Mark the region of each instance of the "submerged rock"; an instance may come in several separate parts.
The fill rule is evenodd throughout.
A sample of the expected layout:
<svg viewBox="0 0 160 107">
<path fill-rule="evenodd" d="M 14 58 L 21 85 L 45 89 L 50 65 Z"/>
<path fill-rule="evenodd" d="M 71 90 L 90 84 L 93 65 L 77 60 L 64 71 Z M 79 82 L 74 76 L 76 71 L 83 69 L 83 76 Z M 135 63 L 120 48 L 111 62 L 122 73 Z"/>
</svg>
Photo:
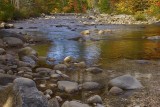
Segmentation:
<svg viewBox="0 0 160 107">
<path fill-rule="evenodd" d="M 62 91 L 64 91 L 68 93 L 72 93 L 78 91 L 78 83 L 74 82 L 66 81 L 58 81 L 57 86 L 58 84 L 58 88 Z"/>
<path fill-rule="evenodd" d="M 61 107 L 91 107 L 89 105 L 81 103 L 80 101 L 65 101 Z"/>
<path fill-rule="evenodd" d="M 109 89 L 115 86 L 120 88 L 123 89 L 127 90 L 134 89 L 139 89 L 143 87 L 139 81 L 134 77 L 133 77 L 129 74 L 121 76 L 120 76 L 114 79 L 110 80 L 108 85 L 109 87 Z"/>
</svg>

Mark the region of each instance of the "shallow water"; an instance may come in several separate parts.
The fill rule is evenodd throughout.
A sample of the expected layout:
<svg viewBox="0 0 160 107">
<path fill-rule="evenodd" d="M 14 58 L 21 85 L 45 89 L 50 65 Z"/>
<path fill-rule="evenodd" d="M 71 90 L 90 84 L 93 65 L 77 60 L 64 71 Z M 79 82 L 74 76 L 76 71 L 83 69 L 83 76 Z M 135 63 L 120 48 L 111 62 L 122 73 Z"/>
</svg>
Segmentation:
<svg viewBox="0 0 160 107">
<path fill-rule="evenodd" d="M 43 19 L 43 18 L 24 21 L 19 21 L 15 23 L 16 28 L 12 30 L 11 28 L 9 31 L 14 32 L 20 32 L 29 34 L 33 35 L 37 35 L 44 36 L 52 41 L 52 44 L 41 44 L 33 46 L 34 49 L 37 50 L 40 56 L 45 56 L 56 59 L 56 63 L 61 62 L 67 56 L 71 56 L 80 61 L 85 61 L 89 65 L 95 65 L 93 64 L 99 65 L 103 68 L 105 68 L 105 72 L 95 75 L 90 73 L 78 71 L 66 72 L 67 75 L 74 81 L 81 83 L 85 81 L 95 81 L 105 85 L 107 85 L 108 80 L 119 75 L 123 75 L 126 73 L 141 73 L 147 70 L 152 70 L 154 67 L 147 69 L 143 66 L 128 62 L 129 61 L 125 59 L 134 60 L 156 60 L 160 59 L 160 40 L 148 40 L 144 38 L 151 36 L 155 36 L 160 35 L 160 25 L 96 25 L 90 26 L 84 25 L 78 22 L 78 20 L 82 20 L 76 18 L 72 16 L 66 16 L 60 17 L 60 16 L 54 19 Z M 85 30 L 87 29 L 110 29 L 114 31 L 101 36 L 97 35 L 92 36 L 102 40 L 97 41 L 91 41 L 89 40 L 85 42 L 81 42 L 69 40 L 67 39 L 79 36 L 81 31 Z M 76 98 L 83 100 L 85 92 L 80 92 L 82 93 L 71 97 Z M 105 91 L 100 92 L 103 98 Z M 19 27 L 23 27 L 25 29 L 15 29 Z M 29 27 L 38 27 L 33 29 Z M 119 62 L 116 61 L 121 61 Z M 119 100 L 114 100 L 117 101 Z"/>
</svg>

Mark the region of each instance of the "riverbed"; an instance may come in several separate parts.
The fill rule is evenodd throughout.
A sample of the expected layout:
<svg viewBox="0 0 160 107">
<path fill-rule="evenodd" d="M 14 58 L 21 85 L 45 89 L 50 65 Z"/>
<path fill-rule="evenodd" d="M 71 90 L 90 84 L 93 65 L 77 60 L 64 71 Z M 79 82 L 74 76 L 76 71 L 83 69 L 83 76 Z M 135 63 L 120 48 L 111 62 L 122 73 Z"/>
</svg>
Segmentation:
<svg viewBox="0 0 160 107">
<path fill-rule="evenodd" d="M 90 94 L 96 93 L 102 96 L 104 102 L 107 107 L 127 107 L 144 107 L 144 106 L 155 107 L 159 104 L 160 88 L 159 80 L 160 72 L 159 74 L 160 64 L 160 40 L 149 40 L 145 38 L 152 36 L 160 36 L 160 26 L 155 24 L 149 25 L 122 25 L 106 24 L 96 25 L 98 24 L 85 25 L 80 22 L 85 21 L 93 21 L 86 19 L 82 19 L 76 16 L 58 16 L 52 16 L 45 18 L 40 18 L 30 19 L 19 21 L 13 22 L 15 28 L 6 30 L 4 31 L 28 35 L 37 36 L 41 36 L 46 38 L 50 40 L 51 42 L 31 46 L 37 51 L 40 56 L 46 56 L 51 59 L 53 58 L 57 60 L 53 64 L 61 63 L 66 56 L 72 56 L 76 60 L 81 61 L 85 61 L 87 64 L 87 66 L 97 66 L 103 68 L 104 72 L 100 74 L 94 74 L 78 71 L 65 72 L 71 79 L 73 81 L 80 83 L 87 81 L 94 81 L 103 84 L 105 88 L 97 92 L 90 92 Z M 134 76 L 140 80 L 144 86 L 144 89 L 138 91 L 133 93 L 131 92 L 127 92 L 120 96 L 113 96 L 108 94 L 107 85 L 108 81 L 113 78 L 125 74 L 130 74 Z M 76 41 L 71 39 L 77 37 L 82 36 L 81 32 L 85 30 L 89 30 L 96 31 L 97 29 L 102 30 L 109 29 L 113 31 L 103 34 L 99 35 L 95 33 L 92 37 L 97 40 Z M 78 99 L 83 101 L 89 92 L 80 92 L 76 95 L 71 95 L 73 98 Z M 70 98 L 70 95 L 64 95 L 66 99 Z M 47 63 L 51 64 L 50 62 Z"/>
</svg>

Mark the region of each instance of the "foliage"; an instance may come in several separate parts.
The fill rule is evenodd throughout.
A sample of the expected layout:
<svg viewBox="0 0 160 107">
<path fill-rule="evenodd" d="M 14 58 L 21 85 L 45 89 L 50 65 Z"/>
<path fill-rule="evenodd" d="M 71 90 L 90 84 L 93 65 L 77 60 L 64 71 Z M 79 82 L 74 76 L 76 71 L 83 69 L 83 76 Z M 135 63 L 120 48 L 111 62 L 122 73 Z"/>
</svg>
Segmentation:
<svg viewBox="0 0 160 107">
<path fill-rule="evenodd" d="M 144 13 L 140 11 L 139 11 L 137 12 L 136 12 L 134 16 L 137 21 L 145 21 L 146 19 L 146 17 Z"/>
<path fill-rule="evenodd" d="M 12 19 L 14 11 L 14 7 L 7 1 L 5 0 L 1 0 L 0 3 L 0 20 L 6 21 Z"/>
<path fill-rule="evenodd" d="M 99 3 L 99 7 L 102 13 L 107 13 L 105 12 L 109 11 L 109 1 L 107 0 L 100 0 Z"/>
</svg>

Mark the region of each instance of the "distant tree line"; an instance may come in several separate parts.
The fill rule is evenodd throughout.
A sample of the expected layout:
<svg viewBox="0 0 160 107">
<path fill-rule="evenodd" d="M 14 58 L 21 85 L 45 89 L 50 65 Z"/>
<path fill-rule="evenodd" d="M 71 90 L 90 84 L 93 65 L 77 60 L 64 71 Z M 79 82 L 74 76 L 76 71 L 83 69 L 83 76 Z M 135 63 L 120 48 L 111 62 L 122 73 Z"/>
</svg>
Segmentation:
<svg viewBox="0 0 160 107">
<path fill-rule="evenodd" d="M 9 20 L 13 19 L 26 18 L 31 17 L 38 16 L 42 13 L 50 14 L 51 13 L 86 13 L 88 9 L 89 10 L 97 9 L 100 13 L 107 13 L 122 14 L 120 13 L 131 14 L 141 13 L 145 14 L 154 15 L 160 18 L 160 1 L 158 0 L 0 0 L 0 20 Z M 17 5 L 12 2 L 17 1 L 19 2 L 19 6 L 15 6 Z"/>
</svg>

